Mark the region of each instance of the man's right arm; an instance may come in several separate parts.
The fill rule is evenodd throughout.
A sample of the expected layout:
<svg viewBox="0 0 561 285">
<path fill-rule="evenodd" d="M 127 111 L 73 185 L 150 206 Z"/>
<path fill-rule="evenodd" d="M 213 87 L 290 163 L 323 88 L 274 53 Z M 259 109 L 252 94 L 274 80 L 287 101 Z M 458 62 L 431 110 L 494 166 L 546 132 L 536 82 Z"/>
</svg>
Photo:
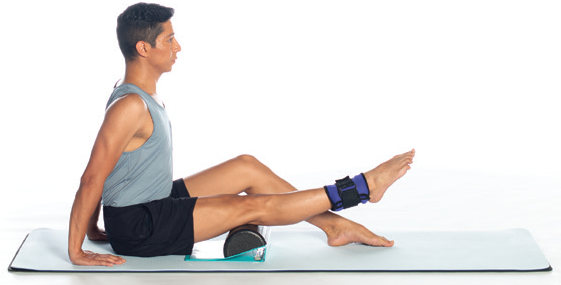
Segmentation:
<svg viewBox="0 0 561 285">
<path fill-rule="evenodd" d="M 110 266 L 125 263 L 124 259 L 118 256 L 98 254 L 82 250 L 82 245 L 92 216 L 100 202 L 105 181 L 115 166 L 121 155 L 133 137 L 142 129 L 145 117 L 149 112 L 143 100 L 137 95 L 127 95 L 117 100 L 107 109 L 104 121 L 97 136 L 88 164 L 81 179 L 80 186 L 76 194 L 70 217 L 69 229 L 68 252 L 70 260 L 77 265 L 101 265 Z"/>
</svg>

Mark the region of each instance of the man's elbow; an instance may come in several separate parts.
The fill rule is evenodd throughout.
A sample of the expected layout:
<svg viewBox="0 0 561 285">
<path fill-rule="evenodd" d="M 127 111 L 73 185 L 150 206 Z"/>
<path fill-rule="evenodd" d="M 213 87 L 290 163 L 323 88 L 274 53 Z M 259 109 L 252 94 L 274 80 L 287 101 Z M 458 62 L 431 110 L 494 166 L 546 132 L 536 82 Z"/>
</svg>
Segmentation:
<svg viewBox="0 0 561 285">
<path fill-rule="evenodd" d="M 102 178 L 98 176 L 92 175 L 86 175 L 86 174 L 81 177 L 80 181 L 80 185 L 76 195 L 83 193 L 102 192 L 105 179 Z"/>
</svg>

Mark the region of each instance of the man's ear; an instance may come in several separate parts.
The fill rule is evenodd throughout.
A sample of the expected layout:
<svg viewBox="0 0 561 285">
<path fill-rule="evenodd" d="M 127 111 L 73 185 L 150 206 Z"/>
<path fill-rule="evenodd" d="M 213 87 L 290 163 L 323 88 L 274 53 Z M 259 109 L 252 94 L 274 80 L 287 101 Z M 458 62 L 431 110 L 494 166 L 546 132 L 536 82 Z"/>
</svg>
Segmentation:
<svg viewBox="0 0 561 285">
<path fill-rule="evenodd" d="M 138 53 L 141 57 L 147 57 L 151 49 L 151 45 L 149 43 L 142 41 L 138 41 L 136 44 L 136 49 Z"/>
</svg>

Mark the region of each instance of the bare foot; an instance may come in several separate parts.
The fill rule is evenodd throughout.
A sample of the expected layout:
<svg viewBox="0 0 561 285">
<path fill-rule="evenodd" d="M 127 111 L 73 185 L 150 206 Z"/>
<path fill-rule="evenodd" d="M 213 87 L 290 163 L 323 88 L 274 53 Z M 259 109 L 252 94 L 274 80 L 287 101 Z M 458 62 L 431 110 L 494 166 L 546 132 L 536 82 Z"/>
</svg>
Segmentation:
<svg viewBox="0 0 561 285">
<path fill-rule="evenodd" d="M 370 190 L 370 202 L 375 203 L 381 200 L 387 189 L 396 181 L 404 175 L 411 168 L 409 164 L 413 163 L 413 158 L 416 154 L 414 149 L 401 155 L 397 155 L 391 159 L 381 164 L 377 167 L 369 171 L 364 173 L 366 179 Z"/>
<path fill-rule="evenodd" d="M 389 247 L 393 246 L 394 242 L 389 240 L 382 236 L 378 236 L 363 226 L 347 219 L 338 219 L 337 224 L 333 226 L 330 230 L 325 231 L 327 235 L 328 243 L 331 246 L 340 246 L 352 243 L 360 243 L 373 246 L 378 246 Z"/>
</svg>

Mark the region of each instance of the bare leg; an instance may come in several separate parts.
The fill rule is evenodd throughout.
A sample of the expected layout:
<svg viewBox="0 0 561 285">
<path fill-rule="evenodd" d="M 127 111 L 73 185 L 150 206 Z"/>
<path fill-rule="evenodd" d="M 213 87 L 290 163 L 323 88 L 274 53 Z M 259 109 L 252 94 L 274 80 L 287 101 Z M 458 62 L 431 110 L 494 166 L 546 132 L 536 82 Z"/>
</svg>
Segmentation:
<svg viewBox="0 0 561 285">
<path fill-rule="evenodd" d="M 224 194 L 237 194 L 245 192 L 252 196 L 260 194 L 276 194 L 292 192 L 296 190 L 293 186 L 276 175 L 268 168 L 251 156 L 244 155 L 184 179 L 192 196 L 210 196 Z M 287 214 L 280 212 L 276 213 L 288 219 L 272 220 L 258 224 L 288 224 L 306 220 L 322 229 L 326 233 L 329 245 L 336 246 L 356 242 L 373 245 L 390 246 L 394 244 L 383 237 L 376 235 L 361 225 L 328 211 L 329 207 L 322 212 L 316 213 L 309 207 L 309 201 L 301 207 L 311 210 L 315 214 L 311 215 L 305 211 L 291 220 Z M 206 214 L 196 215 L 200 217 L 211 217 L 216 220 L 221 221 L 232 218 L 231 211 L 236 212 L 236 209 L 230 209 L 231 204 L 244 209 L 266 208 L 263 201 L 253 205 L 237 205 L 252 200 L 267 200 L 271 197 L 239 197 L 235 195 L 225 195 L 211 198 L 200 198 L 195 209 L 208 207 L 216 209 Z M 365 173 L 374 197 L 377 197 L 370 202 L 377 202 L 389 186 L 409 169 L 407 163 L 397 172 L 392 168 L 398 168 L 396 161 L 412 161 L 413 151 L 400 156 L 409 156 L 409 159 L 401 159 L 397 156 L 372 171 Z M 220 224 L 227 225 L 225 229 L 216 226 L 217 233 L 210 229 L 200 228 L 195 232 L 206 233 L 209 229 L 212 234 L 198 234 L 195 240 L 204 240 L 220 234 L 246 221 L 255 222 L 238 212 L 232 220 L 233 226 L 228 221 Z M 322 197 L 327 198 L 321 187 L 314 192 L 323 193 Z M 281 203 L 295 203 L 287 200 Z M 226 212 L 226 216 L 222 216 L 221 211 Z M 206 220 L 195 217 L 196 220 Z M 210 220 L 202 224 L 207 225 Z"/>
<path fill-rule="evenodd" d="M 240 196 L 238 195 L 222 195 L 207 197 L 200 197 L 195 206 L 193 215 L 194 221 L 195 241 L 202 241 L 219 235 L 239 225 L 248 224 L 264 225 L 268 226 L 293 224 L 305 220 L 310 217 L 326 211 L 331 207 L 330 203 L 322 188 L 318 189 L 294 192 L 287 194 L 264 194 Z"/>
<path fill-rule="evenodd" d="M 242 193 L 253 194 L 277 194 L 293 192 L 297 190 L 296 188 L 278 176 L 262 163 L 252 156 L 248 155 L 242 155 L 235 158 L 191 176 L 184 179 L 185 183 L 190 194 L 197 197 L 212 196 L 226 194 L 238 194 Z"/>
<path fill-rule="evenodd" d="M 278 176 L 262 163 L 250 155 L 242 155 L 184 179 L 187 187 L 191 195 L 199 197 L 220 195 L 225 194 L 238 194 L 244 192 L 251 195 L 258 194 L 278 194 L 294 192 L 296 188 Z M 363 243 L 373 245 L 391 246 L 393 244 L 386 239 L 378 236 L 363 226 L 329 211 L 326 211 L 310 218 L 306 221 L 321 229 L 326 233 L 328 245 L 337 246 L 355 242 Z"/>
</svg>

